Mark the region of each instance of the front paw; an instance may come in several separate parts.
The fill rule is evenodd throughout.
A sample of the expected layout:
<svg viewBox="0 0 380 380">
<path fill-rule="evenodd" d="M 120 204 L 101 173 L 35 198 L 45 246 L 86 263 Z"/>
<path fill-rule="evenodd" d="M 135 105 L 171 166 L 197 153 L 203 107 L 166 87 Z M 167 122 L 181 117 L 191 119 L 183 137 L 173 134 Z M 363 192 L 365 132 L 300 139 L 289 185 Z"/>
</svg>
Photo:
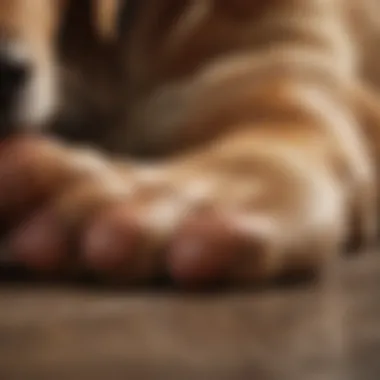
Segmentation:
<svg viewBox="0 0 380 380">
<path fill-rule="evenodd" d="M 97 155 L 67 149 L 57 143 L 45 140 L 27 140 L 10 146 L 2 152 L 4 157 L 0 161 L 0 205 L 3 217 L 11 228 L 8 238 L 9 246 L 15 260 L 30 268 L 48 271 L 71 271 L 72 269 L 90 271 L 99 275 L 124 281 L 141 281 L 168 274 L 179 283 L 201 285 L 220 281 L 243 282 L 268 280 L 285 273 L 318 270 L 328 259 L 336 254 L 346 236 L 345 203 L 339 188 L 327 172 L 315 168 L 312 179 L 301 170 L 289 171 L 281 161 L 261 168 L 260 163 L 248 176 L 244 173 L 227 174 L 224 170 L 219 171 L 205 163 L 202 169 L 191 166 L 187 168 L 127 166 L 113 164 Z"/>
</svg>

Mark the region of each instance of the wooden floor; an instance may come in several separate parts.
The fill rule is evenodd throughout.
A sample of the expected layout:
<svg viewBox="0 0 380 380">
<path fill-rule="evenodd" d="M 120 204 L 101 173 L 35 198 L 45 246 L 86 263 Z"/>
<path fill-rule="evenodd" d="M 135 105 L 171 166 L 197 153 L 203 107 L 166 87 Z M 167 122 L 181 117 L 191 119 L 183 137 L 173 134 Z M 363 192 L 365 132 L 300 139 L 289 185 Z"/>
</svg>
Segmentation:
<svg viewBox="0 0 380 380">
<path fill-rule="evenodd" d="M 133 380 L 155 379 L 176 380 L 224 380 L 228 379 L 287 380 L 376 380 L 380 379 L 380 254 L 374 253 L 345 262 L 341 275 L 335 276 L 341 281 L 323 281 L 318 284 L 279 289 L 247 291 L 202 295 L 179 295 L 174 292 L 132 291 L 116 291 L 37 284 L 10 283 L 2 279 L 0 286 L 0 380 L 84 380 L 88 379 Z"/>
</svg>

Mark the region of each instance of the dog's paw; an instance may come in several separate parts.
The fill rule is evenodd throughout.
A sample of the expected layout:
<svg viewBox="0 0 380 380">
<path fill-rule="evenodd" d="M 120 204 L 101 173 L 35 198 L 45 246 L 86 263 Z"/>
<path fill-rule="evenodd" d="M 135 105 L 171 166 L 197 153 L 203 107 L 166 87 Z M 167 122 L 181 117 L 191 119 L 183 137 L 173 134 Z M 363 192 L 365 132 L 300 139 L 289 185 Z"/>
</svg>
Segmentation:
<svg viewBox="0 0 380 380">
<path fill-rule="evenodd" d="M 246 168 L 234 164 L 233 170 L 224 164 L 216 166 L 206 161 L 191 161 L 185 165 L 147 166 L 112 164 L 96 154 L 70 150 L 52 141 L 24 140 L 10 145 L 2 150 L 0 160 L 0 214 L 11 229 L 8 235 L 9 247 L 15 260 L 30 268 L 51 271 L 89 270 L 102 276 L 129 281 L 140 281 L 167 274 L 177 282 L 187 284 L 204 284 L 219 281 L 243 282 L 266 280 L 286 273 L 316 270 L 335 254 L 346 236 L 345 203 L 340 188 L 324 168 L 310 168 L 300 161 L 296 167 L 278 159 L 266 161 L 262 158 Z"/>
</svg>

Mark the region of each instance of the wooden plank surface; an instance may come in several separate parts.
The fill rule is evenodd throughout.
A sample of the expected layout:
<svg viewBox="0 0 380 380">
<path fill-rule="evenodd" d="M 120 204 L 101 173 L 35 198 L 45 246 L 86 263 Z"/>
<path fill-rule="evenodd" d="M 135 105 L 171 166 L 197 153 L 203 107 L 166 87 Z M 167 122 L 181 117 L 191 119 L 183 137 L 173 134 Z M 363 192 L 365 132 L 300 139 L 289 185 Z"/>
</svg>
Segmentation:
<svg viewBox="0 0 380 380">
<path fill-rule="evenodd" d="M 338 282 L 323 281 L 319 283 L 279 289 L 222 292 L 204 295 L 189 294 L 181 295 L 173 291 L 119 291 L 29 283 L 11 283 L 2 279 L 0 286 L 0 380 L 52 380 L 144 379 L 267 380 L 318 380 L 380 380 L 380 255 L 376 252 L 344 262 L 342 273 L 334 275 Z"/>
</svg>

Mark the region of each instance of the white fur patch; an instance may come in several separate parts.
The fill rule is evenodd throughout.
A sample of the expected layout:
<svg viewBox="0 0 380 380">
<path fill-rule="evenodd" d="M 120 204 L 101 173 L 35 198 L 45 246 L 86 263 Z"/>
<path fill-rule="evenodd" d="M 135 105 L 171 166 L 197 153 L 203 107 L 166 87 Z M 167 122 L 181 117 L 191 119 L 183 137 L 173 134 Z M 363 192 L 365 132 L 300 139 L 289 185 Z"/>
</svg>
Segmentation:
<svg viewBox="0 0 380 380">
<path fill-rule="evenodd" d="M 170 233 L 180 222 L 184 214 L 185 209 L 184 204 L 176 199 L 178 198 L 168 198 L 157 200 L 143 208 L 140 214 L 141 221 L 147 226 L 156 232 L 163 233 Z"/>
<path fill-rule="evenodd" d="M 101 173 L 109 170 L 109 166 L 105 160 L 100 157 L 96 152 L 83 150 L 78 152 L 71 157 L 72 161 L 75 166 L 75 169 L 82 171 L 89 172 L 96 174 L 97 173 Z"/>
<path fill-rule="evenodd" d="M 47 65 L 40 67 L 35 66 L 32 70 L 30 81 L 29 83 L 23 92 L 19 104 L 19 113 L 20 123 L 26 124 L 27 127 L 40 128 L 47 119 L 53 114 L 56 109 L 57 103 L 56 82 L 57 80 L 54 68 Z"/>
<path fill-rule="evenodd" d="M 153 166 L 154 165 L 149 165 L 151 166 L 140 166 L 132 172 L 135 179 L 137 182 L 145 185 L 152 184 L 152 185 L 157 184 L 164 182 L 167 177 L 165 174 L 165 172 L 162 168 Z"/>
<path fill-rule="evenodd" d="M 198 204 L 208 200 L 212 200 L 214 193 L 215 195 L 216 186 L 215 182 L 205 179 L 200 179 L 189 182 L 181 190 L 181 197 L 185 203 L 194 204 Z"/>
</svg>

